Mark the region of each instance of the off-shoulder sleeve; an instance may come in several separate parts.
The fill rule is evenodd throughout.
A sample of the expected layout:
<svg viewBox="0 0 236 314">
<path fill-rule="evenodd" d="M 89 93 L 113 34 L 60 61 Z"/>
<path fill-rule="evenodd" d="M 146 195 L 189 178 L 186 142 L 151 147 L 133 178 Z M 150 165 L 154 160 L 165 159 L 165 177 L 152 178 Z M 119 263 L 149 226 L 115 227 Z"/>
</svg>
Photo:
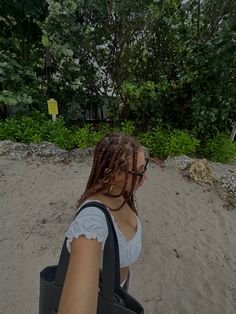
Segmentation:
<svg viewBox="0 0 236 314">
<path fill-rule="evenodd" d="M 87 207 L 77 215 L 74 221 L 70 225 L 68 230 L 65 235 L 67 238 L 67 248 L 70 253 L 71 243 L 74 238 L 78 238 L 83 235 L 88 239 L 95 239 L 100 242 L 101 242 L 103 247 L 104 247 L 105 242 L 108 235 L 108 229 L 105 216 L 103 212 L 99 209 L 95 207 Z"/>
</svg>

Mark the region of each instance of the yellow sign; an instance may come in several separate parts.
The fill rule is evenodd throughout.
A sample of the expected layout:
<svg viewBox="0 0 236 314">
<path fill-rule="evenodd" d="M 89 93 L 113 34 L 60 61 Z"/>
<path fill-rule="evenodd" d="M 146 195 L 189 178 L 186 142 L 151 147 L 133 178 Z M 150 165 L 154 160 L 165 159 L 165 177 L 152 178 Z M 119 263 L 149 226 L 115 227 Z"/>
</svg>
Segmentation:
<svg viewBox="0 0 236 314">
<path fill-rule="evenodd" d="M 51 115 L 58 115 L 58 105 L 57 101 L 51 98 L 51 99 L 47 101 L 48 107 L 48 113 Z"/>
</svg>

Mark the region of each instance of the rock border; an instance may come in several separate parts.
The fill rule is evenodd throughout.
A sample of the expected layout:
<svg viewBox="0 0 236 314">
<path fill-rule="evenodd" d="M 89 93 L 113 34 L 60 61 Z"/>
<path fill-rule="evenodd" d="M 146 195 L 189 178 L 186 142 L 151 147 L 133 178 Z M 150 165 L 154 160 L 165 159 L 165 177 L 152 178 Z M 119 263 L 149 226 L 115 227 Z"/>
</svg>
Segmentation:
<svg viewBox="0 0 236 314">
<path fill-rule="evenodd" d="M 23 144 L 25 143 L 18 143 L 8 140 L 0 141 L 0 156 L 7 156 L 13 159 L 18 160 L 28 159 L 52 162 L 74 161 L 77 162 L 83 161 L 86 157 L 92 157 L 93 155 L 94 148 L 76 149 L 69 151 L 61 149 L 55 144 L 46 141 L 39 143 Z"/>
<path fill-rule="evenodd" d="M 226 172 L 221 176 L 217 175 L 212 169 L 209 162 L 205 159 L 195 159 L 184 155 L 185 156 L 173 157 L 169 157 L 165 160 L 164 165 L 172 168 L 183 173 L 183 175 L 187 176 L 197 183 L 204 186 L 206 185 L 211 187 L 215 191 L 218 196 L 229 204 L 236 208 L 236 171 L 232 171 L 230 170 Z M 26 159 L 39 160 L 45 162 L 69 162 L 71 161 L 80 162 L 93 155 L 94 149 L 93 147 L 82 149 L 74 149 L 70 151 L 61 149 L 55 144 L 48 142 L 34 143 L 28 144 L 18 143 L 8 140 L 0 141 L 0 156 L 7 156 L 13 159 L 18 160 Z M 149 150 L 144 146 L 145 157 L 149 157 Z"/>
<path fill-rule="evenodd" d="M 0 156 L 7 156 L 13 159 L 18 160 L 26 159 L 39 160 L 46 162 L 46 161 L 51 162 L 56 162 L 71 161 L 80 162 L 89 157 L 93 157 L 94 147 L 91 147 L 83 149 L 73 149 L 69 151 L 68 150 L 64 150 L 60 148 L 55 144 L 50 142 L 45 141 L 40 143 L 35 143 L 27 144 L 14 142 L 9 140 L 0 141 Z M 145 147 L 143 147 L 144 151 L 146 157 L 149 157 L 149 150 Z"/>
<path fill-rule="evenodd" d="M 184 155 L 185 156 L 173 157 L 168 157 L 164 163 L 165 166 L 173 168 L 178 171 L 183 172 L 181 173 L 191 179 L 198 184 L 204 186 L 210 186 L 215 193 L 223 200 L 227 202 L 232 207 L 236 208 L 236 165 L 235 167 L 235 171 L 230 170 L 226 171 L 223 175 L 218 175 L 212 168 L 210 163 L 205 159 L 194 159 Z"/>
</svg>

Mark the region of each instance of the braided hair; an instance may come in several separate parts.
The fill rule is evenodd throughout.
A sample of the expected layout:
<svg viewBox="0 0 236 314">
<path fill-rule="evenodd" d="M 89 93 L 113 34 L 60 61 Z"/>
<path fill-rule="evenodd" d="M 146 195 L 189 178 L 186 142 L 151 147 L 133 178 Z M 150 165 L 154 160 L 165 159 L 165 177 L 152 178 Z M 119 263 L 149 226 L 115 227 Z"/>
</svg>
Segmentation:
<svg viewBox="0 0 236 314">
<path fill-rule="evenodd" d="M 133 193 L 136 181 L 134 175 L 132 178 L 132 184 L 129 191 L 126 190 L 129 172 L 129 166 L 128 157 L 132 159 L 132 171 L 137 172 L 137 156 L 141 146 L 139 142 L 135 138 L 118 133 L 112 133 L 104 136 L 96 146 L 94 152 L 93 163 L 91 171 L 85 190 L 78 203 L 78 207 L 86 200 L 93 195 L 99 192 L 106 195 L 112 185 L 114 184 L 116 176 L 122 168 L 124 172 L 125 176 L 122 192 L 117 195 L 108 195 L 114 197 L 119 197 L 122 195 L 124 198 L 124 202 L 117 208 L 110 208 L 110 210 L 118 211 L 126 202 L 136 214 L 137 212 Z"/>
</svg>

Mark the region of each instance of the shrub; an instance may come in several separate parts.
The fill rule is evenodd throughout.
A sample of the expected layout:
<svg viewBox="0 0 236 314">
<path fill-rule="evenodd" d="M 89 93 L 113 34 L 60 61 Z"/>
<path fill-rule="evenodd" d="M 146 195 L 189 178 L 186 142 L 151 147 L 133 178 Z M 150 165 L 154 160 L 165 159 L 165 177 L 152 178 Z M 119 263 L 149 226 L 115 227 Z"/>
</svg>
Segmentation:
<svg viewBox="0 0 236 314">
<path fill-rule="evenodd" d="M 120 129 L 121 133 L 131 136 L 133 135 L 135 130 L 135 126 L 133 121 L 129 121 L 125 120 L 127 121 L 121 122 L 121 126 Z"/>
<path fill-rule="evenodd" d="M 144 133 L 139 136 L 139 139 L 142 144 L 150 149 L 150 155 L 157 157 L 164 158 L 170 155 L 175 156 L 186 154 L 191 154 L 195 152 L 199 144 L 199 140 L 187 133 L 183 131 L 177 130 L 171 131 L 173 132 L 168 132 L 159 127 L 157 127 L 150 131 L 151 132 Z"/>
<path fill-rule="evenodd" d="M 47 141 L 57 144 L 60 148 L 70 150 L 74 148 L 80 148 L 93 147 L 105 134 L 113 132 L 120 132 L 129 135 L 133 135 L 135 131 L 135 124 L 131 121 L 122 122 L 120 126 L 112 127 L 107 124 L 100 124 L 97 132 L 92 125 L 87 124 L 82 127 L 67 127 L 63 118 L 58 118 L 54 123 L 46 114 L 38 112 L 32 112 L 29 116 L 24 116 L 21 114 L 17 114 L 13 117 L 9 118 L 5 121 L 0 121 L 0 140 L 8 139 L 19 142 L 27 143 Z M 166 131 L 160 124 L 147 132 L 139 134 L 138 137 L 142 145 L 146 146 L 150 151 L 150 156 L 155 157 L 165 158 L 170 155 L 175 156 L 186 154 L 190 155 L 196 152 L 196 149 L 205 157 L 213 161 L 227 163 L 236 160 L 236 143 L 231 142 L 226 134 L 218 134 L 215 138 L 207 140 L 205 144 L 202 144 L 199 149 L 199 140 L 188 133 L 180 130 Z"/>
<path fill-rule="evenodd" d="M 39 142 L 46 141 L 53 142 L 59 145 L 61 148 L 70 149 L 72 148 L 72 136 L 71 131 L 67 129 L 62 118 L 58 118 L 55 122 L 51 121 L 47 116 L 38 112 L 35 112 L 28 116 L 17 115 L 8 119 L 5 121 L 0 123 L 0 140 L 9 139 L 13 141 L 22 142 L 28 144 L 34 142 Z"/>
<path fill-rule="evenodd" d="M 88 124 L 81 128 L 78 128 L 74 135 L 73 136 L 73 142 L 75 146 L 79 148 L 83 148 L 95 146 L 100 139 L 101 139 L 102 135 L 100 132 L 94 130 L 92 126 Z"/>
<path fill-rule="evenodd" d="M 150 156 L 155 157 L 153 156 L 158 157 L 156 156 L 163 158 L 166 156 L 166 152 L 167 132 L 163 131 L 160 127 L 157 127 L 148 132 L 140 134 L 138 137 L 142 145 L 143 145 L 150 149 Z"/>
<path fill-rule="evenodd" d="M 58 118 L 55 122 L 49 121 L 48 121 L 41 126 L 41 135 L 42 139 L 53 143 L 57 144 L 60 148 L 70 150 L 74 148 L 73 135 L 72 131 L 68 129 L 65 125 L 64 119 L 62 118 Z"/>
<path fill-rule="evenodd" d="M 111 133 L 120 132 L 120 129 L 117 127 L 112 126 L 106 123 L 105 124 L 103 123 L 99 125 L 99 133 L 102 133 L 100 134 L 105 135 Z"/>
<path fill-rule="evenodd" d="M 104 136 L 105 135 L 111 133 L 122 133 L 131 136 L 133 136 L 135 132 L 135 123 L 132 121 L 128 121 L 126 120 L 122 122 L 120 123 L 122 124 L 118 125 L 112 126 L 106 123 L 101 123 L 98 128 L 100 134 Z"/>
<path fill-rule="evenodd" d="M 38 121 L 30 117 L 23 117 L 19 118 L 13 117 L 15 118 L 9 118 L 5 121 L 0 123 L 0 140 L 8 139 L 14 141 L 23 142 L 28 144 L 28 143 L 32 142 L 32 137 L 34 136 L 38 139 L 40 139 L 40 125 Z"/>
<path fill-rule="evenodd" d="M 220 133 L 222 134 L 218 134 L 215 138 L 211 139 L 208 140 L 204 146 L 203 151 L 204 156 L 208 158 L 213 161 L 219 162 L 226 163 L 230 162 L 236 159 L 236 143 L 230 141 L 228 136 L 225 134 Z"/>
<path fill-rule="evenodd" d="M 166 151 L 167 155 L 173 156 L 177 156 L 186 154 L 190 154 L 190 155 L 194 153 L 199 145 L 200 141 L 193 136 L 183 131 L 179 130 L 174 130 L 169 134 L 168 139 L 166 143 Z"/>
<path fill-rule="evenodd" d="M 7 139 L 18 142 L 22 142 L 28 144 L 34 142 L 48 141 L 57 144 L 61 148 L 70 150 L 74 148 L 83 148 L 95 146 L 97 142 L 101 139 L 103 132 L 97 131 L 89 124 L 79 128 L 75 127 L 67 128 L 64 119 L 60 117 L 54 122 L 45 114 L 38 112 L 34 112 L 24 117 L 22 113 L 19 113 L 5 121 L 0 122 L 0 140 L 5 140 Z M 110 128 L 106 128 L 107 133 L 113 132 Z"/>
</svg>

